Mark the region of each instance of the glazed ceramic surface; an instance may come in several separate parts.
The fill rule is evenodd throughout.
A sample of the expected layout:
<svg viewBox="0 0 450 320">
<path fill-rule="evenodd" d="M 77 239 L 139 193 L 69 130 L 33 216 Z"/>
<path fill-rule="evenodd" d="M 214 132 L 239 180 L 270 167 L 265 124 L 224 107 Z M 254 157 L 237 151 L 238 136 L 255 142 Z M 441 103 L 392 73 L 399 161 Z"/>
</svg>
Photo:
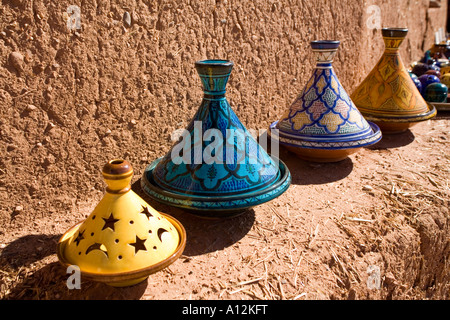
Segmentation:
<svg viewBox="0 0 450 320">
<path fill-rule="evenodd" d="M 421 94 L 422 91 L 422 85 L 421 81 L 417 78 L 415 79 L 413 79 L 413 81 L 417 89 Z"/>
<path fill-rule="evenodd" d="M 428 64 L 419 62 L 414 65 L 412 69 L 412 73 L 413 73 L 418 77 L 426 73 L 430 69 Z"/>
<path fill-rule="evenodd" d="M 447 101 L 447 99 L 448 89 L 446 85 L 441 83 L 432 83 L 427 86 L 427 87 L 424 94 L 426 101 L 431 102 L 435 102 L 442 103 Z"/>
<path fill-rule="evenodd" d="M 184 208 L 200 215 L 215 217 L 232 215 L 277 197 L 287 189 L 290 183 L 290 175 L 288 170 L 282 162 L 269 156 L 251 135 L 234 113 L 225 97 L 226 85 L 232 69 L 233 63 L 229 61 L 217 60 L 198 61 L 195 65 L 203 86 L 204 95 L 201 105 L 186 129 L 185 134 L 162 159 L 158 159 L 147 167 L 142 180 L 142 187 L 147 194 L 157 200 L 167 204 Z M 218 133 L 218 148 L 221 153 L 214 154 L 214 161 L 209 161 L 205 157 L 205 151 L 213 146 L 211 142 L 201 136 L 209 130 L 213 130 Z M 174 157 L 173 149 L 181 146 L 189 153 L 187 158 Z"/>
<path fill-rule="evenodd" d="M 353 93 L 351 97 L 353 101 L 365 118 L 378 124 L 384 133 L 391 133 L 404 131 L 416 122 L 426 120 L 431 118 L 436 115 L 436 110 L 433 106 L 429 106 L 425 101 L 416 87 L 403 64 L 398 51 L 400 46 L 407 34 L 408 29 L 384 28 L 382 32 L 385 45 L 385 52 L 374 68 Z"/>
<path fill-rule="evenodd" d="M 340 83 L 332 66 L 332 62 L 340 41 L 312 41 L 311 46 L 317 58 L 317 64 L 311 77 L 302 92 L 282 116 L 280 120 L 272 123 L 268 132 L 273 136 L 278 131 L 280 143 L 286 146 L 303 158 L 316 161 L 339 161 L 359 148 L 373 144 L 380 140 L 381 132 L 377 126 L 366 121 L 353 103 L 349 96 Z"/>
<path fill-rule="evenodd" d="M 418 76 L 412 72 L 408 72 L 412 80 L 418 80 Z"/>
<path fill-rule="evenodd" d="M 77 265 L 85 277 L 94 281 L 105 282 L 113 286 L 128 286 L 143 281 L 151 274 L 162 269 L 176 260 L 181 254 L 184 248 L 186 239 L 185 231 L 182 225 L 172 217 L 158 212 L 131 190 L 130 183 L 133 171 L 128 162 L 123 160 L 113 160 L 107 164 L 103 170 L 103 176 L 108 186 L 105 194 L 87 219 L 72 228 L 62 236 L 58 244 L 58 258 L 65 265 Z"/>
<path fill-rule="evenodd" d="M 422 87 L 421 93 L 423 97 L 425 94 L 425 90 L 430 84 L 435 83 L 439 83 L 440 81 L 438 77 L 434 75 L 429 74 L 425 74 L 421 76 L 417 79 L 421 82 L 421 89 Z"/>
<path fill-rule="evenodd" d="M 432 69 L 428 70 L 425 74 L 437 76 L 436 77 L 439 79 L 441 75 L 440 72 L 440 71 Z"/>
</svg>

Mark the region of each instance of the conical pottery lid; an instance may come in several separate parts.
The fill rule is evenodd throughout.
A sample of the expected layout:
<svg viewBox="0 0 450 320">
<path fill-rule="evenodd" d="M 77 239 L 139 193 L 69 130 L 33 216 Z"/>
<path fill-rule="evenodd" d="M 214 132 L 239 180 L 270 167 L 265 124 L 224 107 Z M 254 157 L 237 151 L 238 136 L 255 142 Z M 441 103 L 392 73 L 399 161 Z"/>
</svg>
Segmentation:
<svg viewBox="0 0 450 320">
<path fill-rule="evenodd" d="M 385 45 L 385 50 L 381 58 L 372 70 L 352 94 L 351 97 L 357 107 L 366 119 L 373 121 L 408 121 L 408 122 L 425 120 L 434 116 L 436 111 L 433 107 L 428 105 L 417 89 L 402 61 L 399 54 L 399 47 L 407 35 L 408 29 L 404 28 L 382 28 L 382 34 Z"/>
<path fill-rule="evenodd" d="M 312 41 L 311 47 L 317 58 L 317 64 L 310 79 L 299 96 L 285 112 L 279 121 L 274 122 L 270 127 L 270 132 L 273 136 L 275 130 L 278 130 L 280 142 L 288 146 L 317 149 L 338 149 L 357 148 L 375 143 L 380 140 L 381 134 L 378 127 L 371 123 L 367 122 L 355 106 L 347 93 L 340 83 L 332 66 L 333 59 L 340 43 L 339 41 Z"/>
<path fill-rule="evenodd" d="M 168 204 L 194 210 L 206 210 L 206 215 L 215 215 L 214 211 L 223 211 L 246 208 L 267 201 L 284 192 L 290 182 L 290 176 L 286 167 L 278 160 L 271 157 L 258 143 L 234 113 L 225 97 L 226 85 L 233 66 L 232 61 L 220 60 L 197 61 L 195 65 L 203 86 L 204 96 L 200 107 L 179 139 L 165 156 L 150 164 L 143 176 L 142 187 L 151 197 Z"/>
<path fill-rule="evenodd" d="M 102 173 L 107 185 L 106 193 L 86 220 L 71 229 L 63 235 L 58 245 L 58 256 L 63 264 L 77 265 L 85 276 L 93 280 L 119 285 L 129 285 L 142 280 L 151 273 L 158 271 L 174 261 L 182 253 L 185 243 L 185 232 L 183 226 L 172 217 L 159 213 L 133 191 L 130 185 L 133 169 L 127 160 L 112 160 L 104 166 Z"/>
</svg>

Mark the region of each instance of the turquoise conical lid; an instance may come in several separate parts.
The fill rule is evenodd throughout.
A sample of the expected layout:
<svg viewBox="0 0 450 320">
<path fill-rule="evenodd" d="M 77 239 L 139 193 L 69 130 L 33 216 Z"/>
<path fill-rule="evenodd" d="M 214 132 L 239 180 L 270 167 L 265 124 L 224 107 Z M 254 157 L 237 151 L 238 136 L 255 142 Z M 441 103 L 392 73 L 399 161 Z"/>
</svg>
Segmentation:
<svg viewBox="0 0 450 320">
<path fill-rule="evenodd" d="M 287 168 L 276 158 L 271 157 L 258 143 L 232 110 L 225 96 L 227 82 L 233 66 L 232 62 L 224 60 L 199 60 L 195 65 L 203 86 L 204 96 L 200 106 L 193 118 L 178 140 L 167 154 L 153 163 L 147 168 L 142 181 L 143 189 L 151 196 L 160 201 L 196 211 L 232 211 L 245 209 L 272 199 L 286 190 L 290 182 L 290 176 Z"/>
</svg>

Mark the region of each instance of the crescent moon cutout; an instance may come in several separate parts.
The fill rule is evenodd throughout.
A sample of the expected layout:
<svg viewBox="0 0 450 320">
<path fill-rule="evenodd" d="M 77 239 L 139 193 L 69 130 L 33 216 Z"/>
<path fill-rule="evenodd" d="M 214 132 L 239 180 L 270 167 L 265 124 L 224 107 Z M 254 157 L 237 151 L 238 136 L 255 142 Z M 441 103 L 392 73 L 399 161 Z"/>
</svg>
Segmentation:
<svg viewBox="0 0 450 320">
<path fill-rule="evenodd" d="M 157 232 L 158 237 L 161 242 L 162 242 L 162 235 L 164 232 L 168 232 L 167 230 L 163 228 L 159 228 Z"/>
<path fill-rule="evenodd" d="M 92 251 L 95 250 L 100 250 L 102 252 L 108 257 L 108 255 L 107 251 L 103 249 L 104 247 L 102 244 L 98 243 L 95 243 L 93 244 L 87 248 L 85 255 L 86 253 L 86 255 Z M 101 247 L 103 246 L 103 248 Z"/>
</svg>

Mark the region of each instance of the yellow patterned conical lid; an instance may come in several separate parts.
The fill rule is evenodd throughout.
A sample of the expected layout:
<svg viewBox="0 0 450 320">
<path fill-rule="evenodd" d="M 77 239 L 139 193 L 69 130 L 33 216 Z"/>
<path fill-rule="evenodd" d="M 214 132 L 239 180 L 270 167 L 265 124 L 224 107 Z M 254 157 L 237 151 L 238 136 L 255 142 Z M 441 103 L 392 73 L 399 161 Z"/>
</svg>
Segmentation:
<svg viewBox="0 0 450 320">
<path fill-rule="evenodd" d="M 58 249 L 58 254 L 61 260 L 67 264 L 77 265 L 83 274 L 92 279 L 120 286 L 133 284 L 144 280 L 150 273 L 158 271 L 175 260 L 181 253 L 184 248 L 185 240 L 185 232 L 180 223 L 173 218 L 158 212 L 133 191 L 130 184 L 133 172 L 130 164 L 124 160 L 112 160 L 105 165 L 102 173 L 107 185 L 106 192 L 101 200 L 86 220 L 70 230 L 61 238 Z"/>
<path fill-rule="evenodd" d="M 428 119 L 435 115 L 435 110 L 433 111 L 423 98 L 412 80 L 399 55 L 399 47 L 406 36 L 408 30 L 399 28 L 384 28 L 382 32 L 385 48 L 383 55 L 373 69 L 356 89 L 350 97 L 365 118 L 379 124 L 379 121 L 402 121 L 409 122 L 420 121 Z"/>
</svg>

